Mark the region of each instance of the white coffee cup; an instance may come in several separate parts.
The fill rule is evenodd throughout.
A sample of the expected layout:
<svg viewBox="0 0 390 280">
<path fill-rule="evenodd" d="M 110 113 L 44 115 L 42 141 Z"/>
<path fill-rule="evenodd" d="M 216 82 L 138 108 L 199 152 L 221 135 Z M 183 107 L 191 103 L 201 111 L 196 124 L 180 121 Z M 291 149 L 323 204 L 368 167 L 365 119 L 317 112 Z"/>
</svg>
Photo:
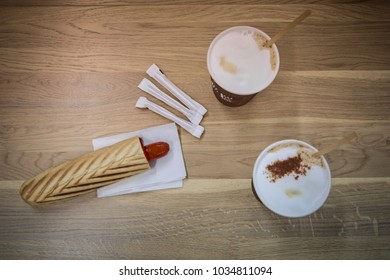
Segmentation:
<svg viewBox="0 0 390 280">
<path fill-rule="evenodd" d="M 302 141 L 290 139 L 292 140 L 283 140 L 272 144 L 263 150 L 258 157 L 255 164 L 253 172 L 253 183 L 254 189 L 258 197 L 267 208 L 279 215 L 292 218 L 307 216 L 319 209 L 325 202 L 329 194 L 331 186 L 331 175 L 328 163 L 324 157 L 316 158 L 311 155 L 319 150 Z"/>
<path fill-rule="evenodd" d="M 280 61 L 278 49 L 274 43 L 271 48 L 263 46 L 271 38 L 262 31 L 256 28 L 248 26 L 237 26 L 225 30 L 216 36 L 210 45 L 207 56 L 207 60 L 208 70 L 211 77 L 213 91 L 219 101 L 224 104 L 230 106 L 241 106 L 245 104 L 257 94 L 269 86 L 274 80 L 279 70 Z"/>
</svg>

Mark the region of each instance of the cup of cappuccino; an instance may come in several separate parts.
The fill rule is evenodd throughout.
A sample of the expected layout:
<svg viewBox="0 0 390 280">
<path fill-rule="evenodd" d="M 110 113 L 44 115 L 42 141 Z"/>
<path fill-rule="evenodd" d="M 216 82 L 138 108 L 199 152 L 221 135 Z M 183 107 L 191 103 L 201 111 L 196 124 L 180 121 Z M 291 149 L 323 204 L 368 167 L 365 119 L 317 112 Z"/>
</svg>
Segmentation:
<svg viewBox="0 0 390 280">
<path fill-rule="evenodd" d="M 210 45 L 207 56 L 207 64 L 209 73 L 211 77 L 212 88 L 216 97 L 222 104 L 233 107 L 241 106 L 247 103 L 257 94 L 269 86 L 275 78 L 279 70 L 280 61 L 278 49 L 274 43 L 271 47 L 266 47 L 265 44 L 270 38 L 267 34 L 260 30 L 249 26 L 237 26 L 225 30 L 216 36 Z"/>
<path fill-rule="evenodd" d="M 264 205 L 273 212 L 283 216 L 291 218 L 302 217 L 309 215 L 319 209 L 325 202 L 330 192 L 331 186 L 331 175 L 329 166 L 326 160 L 323 156 L 319 157 L 312 156 L 318 150 L 309 144 L 298 140 L 290 139 L 280 141 L 272 144 L 263 150 L 256 161 L 253 172 L 253 184 L 254 190 L 257 196 Z"/>
</svg>

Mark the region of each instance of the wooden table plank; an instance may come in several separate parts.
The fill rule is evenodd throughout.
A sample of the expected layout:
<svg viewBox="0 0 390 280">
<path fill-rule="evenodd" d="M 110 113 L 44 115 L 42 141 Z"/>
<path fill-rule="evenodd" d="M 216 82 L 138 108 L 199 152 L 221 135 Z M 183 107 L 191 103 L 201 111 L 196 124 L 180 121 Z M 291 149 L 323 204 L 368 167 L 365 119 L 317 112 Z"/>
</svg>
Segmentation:
<svg viewBox="0 0 390 280">
<path fill-rule="evenodd" d="M 24 203 L 17 194 L 21 181 L 1 181 L 2 197 L 0 201 L 0 220 L 2 227 L 0 233 L 0 250 L 2 258 L 48 258 L 83 259 L 87 258 L 164 259 L 228 259 L 232 258 L 255 259 L 269 258 L 273 259 L 304 258 L 325 259 L 351 258 L 355 259 L 390 258 L 390 222 L 390 178 L 366 179 L 362 178 L 348 179 L 336 179 L 332 183 L 333 187 L 330 195 L 323 208 L 308 217 L 295 219 L 284 218 L 274 214 L 265 208 L 255 197 L 251 188 L 251 181 L 247 179 L 228 180 L 224 179 L 188 179 L 182 189 L 142 193 L 103 199 L 97 199 L 91 194 L 67 201 L 34 208 Z"/>
<path fill-rule="evenodd" d="M 182 75 L 178 84 L 208 108 L 212 108 L 202 123 L 207 129 L 201 141 L 196 140 L 185 131 L 181 133 L 189 175 L 198 178 L 250 178 L 254 161 L 261 150 L 274 141 L 286 138 L 301 139 L 319 147 L 336 140 L 348 131 L 356 130 L 360 137 L 358 143 L 343 147 L 327 156 L 334 176 L 365 177 L 370 176 L 379 177 L 388 176 L 390 127 L 389 71 L 288 71 L 280 73 L 275 84 L 258 96 L 242 110 L 238 108 L 229 108 L 217 103 L 211 91 L 209 79 L 205 73 L 195 76 Z M 2 155 L 0 175 L 3 179 L 28 178 L 61 161 L 91 151 L 91 142 L 93 138 L 141 129 L 145 127 L 166 123 L 165 119 L 134 107 L 135 99 L 143 94 L 136 86 L 145 74 L 135 72 L 127 74 L 113 74 L 107 75 L 99 73 L 57 75 L 52 73 L 18 74 L 12 73 L 4 74 L 0 86 L 3 93 L 0 114 L 0 123 L 3 133 L 0 151 Z M 215 157 L 231 163 L 223 168 L 218 168 L 219 164 Z M 169 70 L 166 75 L 176 77 L 177 71 Z M 142 123 L 133 121 L 142 118 Z M 177 63 L 170 68 L 176 69 Z M 245 142 L 245 146 L 236 145 Z M 277 106 L 272 105 L 277 99 Z"/>
<path fill-rule="evenodd" d="M 80 72 L 90 71 L 107 72 L 127 71 L 129 68 L 143 71 L 146 58 L 166 64 L 178 59 L 189 69 L 203 67 L 208 45 L 216 34 L 230 26 L 239 25 L 252 25 L 262 29 L 271 35 L 277 32 L 308 7 L 297 5 L 282 5 L 277 7 L 270 5 L 237 6 L 225 5 L 193 5 L 190 10 L 184 6 L 138 7 L 50 7 L 4 8 L 0 12 L 3 22 L 0 28 L 0 54 L 1 62 L 9 71 Z M 371 6 L 359 5 L 337 6 L 309 5 L 313 11 L 312 15 L 278 43 L 282 59 L 281 70 L 357 70 L 389 70 L 390 58 L 388 51 L 389 44 L 386 33 L 390 9 L 386 6 Z"/>
<path fill-rule="evenodd" d="M 32 2 L 27 0 L 4 0 L 0 2 L 0 6 L 15 6 L 19 7 L 34 6 L 104 6 L 157 6 L 166 5 L 170 6 L 191 5 L 237 5 L 237 1 L 233 0 L 215 0 L 211 1 L 205 0 L 151 0 L 147 1 L 137 0 L 37 0 Z M 324 1 L 312 0 L 262 0 L 261 5 L 268 5 L 307 4 L 311 4 L 322 3 L 330 5 L 331 4 L 362 4 L 363 0 L 328 0 Z M 258 5 L 260 1 L 256 0 L 241 0 L 239 5 Z M 365 0 L 371 4 L 385 4 L 387 0 Z"/>
</svg>

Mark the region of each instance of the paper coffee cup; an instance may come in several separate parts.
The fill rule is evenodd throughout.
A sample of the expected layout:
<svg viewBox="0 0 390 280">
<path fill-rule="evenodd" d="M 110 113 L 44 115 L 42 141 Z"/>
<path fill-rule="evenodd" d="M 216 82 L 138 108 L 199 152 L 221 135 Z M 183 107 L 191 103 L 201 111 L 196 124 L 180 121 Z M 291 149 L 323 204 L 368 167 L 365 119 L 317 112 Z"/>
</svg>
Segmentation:
<svg viewBox="0 0 390 280">
<path fill-rule="evenodd" d="M 265 206 L 272 211 L 282 216 L 293 218 L 307 216 L 319 209 L 325 202 L 329 194 L 331 186 L 331 175 L 328 163 L 324 157 L 316 158 L 311 155 L 319 150 L 304 142 L 297 140 L 284 140 L 272 144 L 262 151 L 256 161 L 253 172 L 253 183 L 254 189 L 258 197 Z"/>
<path fill-rule="evenodd" d="M 222 104 L 233 107 L 241 106 L 245 104 L 257 94 L 269 86 L 275 78 L 279 70 L 280 61 L 278 49 L 274 43 L 271 48 L 264 47 L 264 43 L 271 38 L 267 34 L 260 30 L 249 26 L 238 26 L 227 29 L 216 36 L 210 45 L 207 56 L 207 64 L 209 73 L 211 77 L 212 87 L 214 93 L 216 97 Z"/>
</svg>

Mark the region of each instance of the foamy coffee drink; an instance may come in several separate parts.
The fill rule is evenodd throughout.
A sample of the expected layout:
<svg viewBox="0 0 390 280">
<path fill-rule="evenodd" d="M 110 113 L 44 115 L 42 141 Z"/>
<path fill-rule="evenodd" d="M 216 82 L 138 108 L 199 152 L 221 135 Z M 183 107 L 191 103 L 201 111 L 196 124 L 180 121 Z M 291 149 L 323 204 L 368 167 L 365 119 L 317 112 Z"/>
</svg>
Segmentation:
<svg viewBox="0 0 390 280">
<path fill-rule="evenodd" d="M 214 93 L 218 99 L 224 104 L 230 106 L 240 106 L 246 103 L 257 93 L 269 86 L 275 78 L 279 69 L 279 54 L 277 48 L 274 43 L 270 48 L 265 46 L 266 41 L 270 39 L 268 35 L 261 31 L 255 28 L 247 26 L 238 26 L 226 30 L 221 33 L 214 39 L 209 48 L 207 60 L 208 66 L 208 70 L 212 79 Z"/>
<path fill-rule="evenodd" d="M 273 144 L 266 148 L 259 156 L 256 162 L 253 173 L 253 184 L 257 195 L 267 208 L 280 215 L 288 217 L 300 217 L 308 215 L 319 209 L 323 204 L 329 195 L 331 183 L 331 177 L 329 167 L 324 157 L 314 157 L 313 154 L 318 151 L 309 144 L 296 140 L 285 140 Z"/>
</svg>

